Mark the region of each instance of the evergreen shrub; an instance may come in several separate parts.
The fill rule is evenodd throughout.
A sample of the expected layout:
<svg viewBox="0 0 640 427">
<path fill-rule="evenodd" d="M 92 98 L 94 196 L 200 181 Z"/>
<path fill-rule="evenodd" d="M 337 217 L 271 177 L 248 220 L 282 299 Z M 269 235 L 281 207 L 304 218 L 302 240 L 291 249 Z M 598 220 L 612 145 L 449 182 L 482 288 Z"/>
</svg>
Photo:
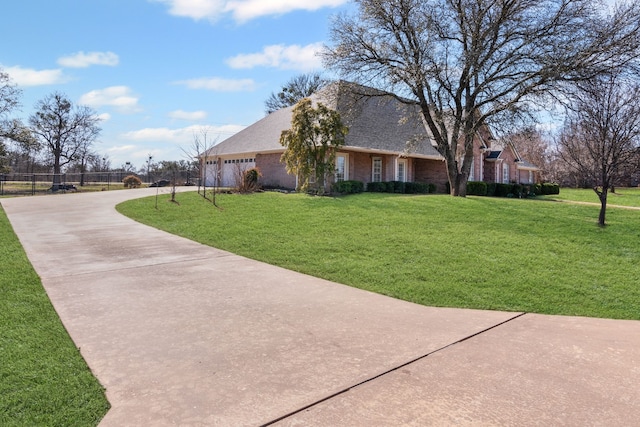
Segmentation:
<svg viewBox="0 0 640 427">
<path fill-rule="evenodd" d="M 362 181 L 350 180 L 340 181 L 333 184 L 332 188 L 332 192 L 342 194 L 355 194 L 360 193 L 364 191 L 364 184 Z"/>
<path fill-rule="evenodd" d="M 486 196 L 487 194 L 487 183 L 480 181 L 470 181 L 468 182 L 467 183 L 467 195 Z"/>
</svg>

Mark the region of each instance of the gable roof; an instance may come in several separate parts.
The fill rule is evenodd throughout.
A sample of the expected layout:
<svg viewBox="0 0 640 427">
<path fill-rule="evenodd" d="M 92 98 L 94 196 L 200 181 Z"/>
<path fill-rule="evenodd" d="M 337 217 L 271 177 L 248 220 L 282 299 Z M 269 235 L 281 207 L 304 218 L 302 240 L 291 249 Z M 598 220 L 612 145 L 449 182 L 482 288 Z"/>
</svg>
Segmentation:
<svg viewBox="0 0 640 427">
<path fill-rule="evenodd" d="M 343 82 L 335 82 L 310 97 L 314 103 L 321 103 L 339 112 L 343 122 L 349 129 L 345 142 L 344 149 L 372 152 L 402 154 L 419 157 L 442 159 L 428 137 L 418 115 L 418 111 L 415 106 L 404 104 L 390 94 Z M 285 149 L 279 142 L 282 131 L 290 128 L 293 107 L 288 107 L 272 113 L 213 147 L 205 154 L 209 156 L 220 156 L 240 154 L 281 152 Z"/>
<path fill-rule="evenodd" d="M 228 138 L 211 148 L 207 151 L 206 155 L 211 156 L 221 156 L 234 154 L 279 152 L 285 150 L 279 142 L 280 135 L 283 130 L 290 128 L 293 106 L 276 111 Z"/>
</svg>

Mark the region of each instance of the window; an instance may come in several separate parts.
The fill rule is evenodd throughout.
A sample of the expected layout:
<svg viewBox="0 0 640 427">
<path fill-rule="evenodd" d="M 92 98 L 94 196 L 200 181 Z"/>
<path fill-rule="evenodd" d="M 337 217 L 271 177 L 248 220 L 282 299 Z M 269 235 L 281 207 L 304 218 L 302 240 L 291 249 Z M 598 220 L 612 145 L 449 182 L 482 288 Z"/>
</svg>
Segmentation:
<svg viewBox="0 0 640 427">
<path fill-rule="evenodd" d="M 475 159 L 476 158 L 472 159 L 471 166 L 468 179 L 470 181 L 474 181 L 475 179 Z"/>
<path fill-rule="evenodd" d="M 407 180 L 407 160 L 405 159 L 398 159 L 397 161 L 396 178 L 397 181 L 406 182 Z"/>
<path fill-rule="evenodd" d="M 348 163 L 348 154 L 344 153 L 338 153 L 336 156 L 336 162 L 335 181 L 338 182 L 350 179 L 349 178 Z"/>
<path fill-rule="evenodd" d="M 381 182 L 382 180 L 382 158 L 377 157 L 372 159 L 372 182 Z"/>
<path fill-rule="evenodd" d="M 502 182 L 504 183 L 508 183 L 509 181 L 509 165 L 505 163 L 502 165 L 503 173 L 503 177 Z"/>
</svg>

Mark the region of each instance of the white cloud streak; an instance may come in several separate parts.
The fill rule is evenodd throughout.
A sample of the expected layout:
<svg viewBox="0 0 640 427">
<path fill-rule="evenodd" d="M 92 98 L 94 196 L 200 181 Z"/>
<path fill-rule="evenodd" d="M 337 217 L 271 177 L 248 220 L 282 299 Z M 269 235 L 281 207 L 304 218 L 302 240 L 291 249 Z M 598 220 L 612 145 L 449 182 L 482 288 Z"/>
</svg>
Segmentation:
<svg viewBox="0 0 640 427">
<path fill-rule="evenodd" d="M 252 91 L 254 90 L 256 85 L 254 81 L 250 79 L 226 79 L 215 77 L 210 77 L 206 78 L 198 78 L 174 82 L 174 84 L 184 85 L 190 89 L 203 89 L 221 92 L 229 92 Z"/>
<path fill-rule="evenodd" d="M 81 51 L 74 54 L 62 57 L 57 60 L 58 64 L 64 67 L 73 68 L 85 68 L 94 65 L 116 66 L 119 62 L 119 56 L 112 52 L 90 52 L 86 53 Z"/>
<path fill-rule="evenodd" d="M 69 80 L 63 73 L 61 69 L 56 69 L 38 70 L 27 68 L 23 68 L 19 66 L 14 66 L 12 67 L 3 67 L 5 72 L 10 76 L 11 80 L 19 86 L 27 87 L 32 86 L 51 85 L 65 83 Z"/>
<path fill-rule="evenodd" d="M 282 15 L 297 10 L 315 11 L 326 7 L 335 8 L 347 3 L 348 0 L 270 0 L 236 0 L 226 2 L 226 6 L 225 11 L 232 13 L 235 20 L 239 22 L 245 22 L 262 16 L 275 15 Z"/>
<path fill-rule="evenodd" d="M 111 154 L 116 153 L 116 154 L 123 153 L 127 153 L 137 149 L 137 145 L 123 145 L 121 146 L 115 146 L 107 149 L 106 151 Z"/>
<path fill-rule="evenodd" d="M 122 112 L 128 113 L 140 111 L 137 105 L 139 99 L 131 94 L 131 89 L 125 86 L 114 86 L 103 89 L 94 90 L 82 95 L 78 103 L 96 108 L 107 106 L 113 107 Z"/>
<path fill-rule="evenodd" d="M 197 121 L 201 120 L 206 119 L 207 115 L 206 111 L 197 111 L 189 112 L 181 110 L 176 110 L 169 113 L 168 116 L 172 119 L 178 120 Z"/>
<path fill-rule="evenodd" d="M 125 133 L 121 137 L 127 140 L 140 142 L 144 141 L 153 142 L 166 142 L 178 144 L 187 145 L 193 141 L 194 135 L 201 135 L 204 130 L 210 137 L 214 138 L 218 137 L 220 141 L 236 133 L 245 128 L 246 126 L 229 124 L 220 126 L 194 125 L 182 128 L 172 129 L 164 127 L 160 128 L 146 128 Z"/>
<path fill-rule="evenodd" d="M 162 3 L 168 6 L 170 15 L 191 18 L 195 20 L 207 19 L 213 22 L 225 15 L 230 15 L 238 22 L 245 22 L 263 16 L 280 15 L 299 10 L 313 11 L 328 7 L 333 8 L 346 4 L 350 0 L 233 0 L 150 0 L 152 1 Z"/>
<path fill-rule="evenodd" d="M 296 45 L 273 45 L 265 46 L 261 52 L 246 54 L 240 54 L 230 58 L 225 61 L 231 68 L 238 69 L 249 69 L 257 67 L 267 67 L 288 70 L 310 71 L 319 69 L 323 66 L 321 60 L 318 54 L 324 45 L 321 43 L 315 43 L 304 46 Z"/>
</svg>

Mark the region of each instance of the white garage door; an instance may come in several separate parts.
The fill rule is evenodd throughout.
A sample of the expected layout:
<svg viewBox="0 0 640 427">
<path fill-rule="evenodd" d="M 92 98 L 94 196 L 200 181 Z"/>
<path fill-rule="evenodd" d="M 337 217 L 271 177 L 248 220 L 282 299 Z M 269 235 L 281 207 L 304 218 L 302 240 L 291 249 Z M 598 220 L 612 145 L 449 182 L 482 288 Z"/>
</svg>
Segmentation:
<svg viewBox="0 0 640 427">
<path fill-rule="evenodd" d="M 226 187 L 238 187 L 238 181 L 242 175 L 243 172 L 247 170 L 255 167 L 255 158 L 231 158 L 222 160 L 221 186 Z"/>
</svg>

